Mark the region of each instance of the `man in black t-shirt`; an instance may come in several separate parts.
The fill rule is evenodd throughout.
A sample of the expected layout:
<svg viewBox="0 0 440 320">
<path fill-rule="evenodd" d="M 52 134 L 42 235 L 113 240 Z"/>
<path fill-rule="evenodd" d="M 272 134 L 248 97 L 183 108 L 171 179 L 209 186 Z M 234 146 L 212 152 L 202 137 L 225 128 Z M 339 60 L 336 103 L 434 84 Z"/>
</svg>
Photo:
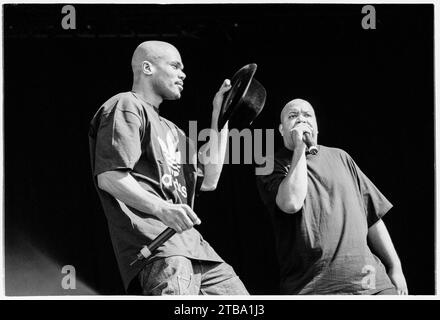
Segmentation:
<svg viewBox="0 0 440 320">
<path fill-rule="evenodd" d="M 195 146 L 176 125 L 160 116 L 159 107 L 163 100 L 180 99 L 185 77 L 182 61 L 178 50 L 169 43 L 148 40 L 137 47 L 132 57 L 133 81 L 132 91 L 118 94 L 104 103 L 95 115 L 91 123 L 89 134 L 91 162 L 94 180 L 107 219 L 113 246 L 125 288 L 130 293 L 139 285 L 144 295 L 209 294 L 242 295 L 248 294 L 243 284 L 230 266 L 224 262 L 193 226 L 201 223 L 193 208 L 194 196 L 199 185 L 202 191 L 210 191 L 215 189 L 221 173 L 225 154 L 228 131 L 227 124 L 220 133 L 217 122 L 224 93 L 230 89 L 230 80 L 225 80 L 213 101 L 210 141 L 202 147 L 198 158 Z M 142 248 L 152 242 L 167 226 L 178 232 L 156 250 L 148 259 L 130 265 Z M 209 159 L 202 158 L 209 154 Z"/>
<path fill-rule="evenodd" d="M 284 147 L 275 154 L 272 174 L 257 176 L 257 185 L 262 198 L 270 213 L 274 226 L 277 253 L 280 265 L 280 288 L 282 294 L 408 294 L 406 283 L 400 262 L 382 218 L 393 207 L 389 202 L 363 173 L 348 154 L 342 150 L 318 145 L 318 154 L 309 154 L 303 139 L 304 133 L 309 133 L 316 145 L 318 130 L 314 110 L 306 100 L 294 99 L 282 109 L 279 130 L 283 137 Z"/>
</svg>

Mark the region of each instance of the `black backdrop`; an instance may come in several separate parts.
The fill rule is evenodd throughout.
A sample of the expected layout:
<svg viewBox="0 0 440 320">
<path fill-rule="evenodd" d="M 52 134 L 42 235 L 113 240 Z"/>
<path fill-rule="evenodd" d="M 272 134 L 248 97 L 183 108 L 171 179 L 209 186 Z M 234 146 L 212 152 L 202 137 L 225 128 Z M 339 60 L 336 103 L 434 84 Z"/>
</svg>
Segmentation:
<svg viewBox="0 0 440 320">
<path fill-rule="evenodd" d="M 14 275 L 15 266 L 7 261 L 23 238 L 62 265 L 74 265 L 78 276 L 99 294 L 123 294 L 122 287 L 108 234 L 106 222 L 91 180 L 87 140 L 88 124 L 97 108 L 113 94 L 131 89 L 130 61 L 133 50 L 140 42 L 150 39 L 170 41 L 180 49 L 187 76 L 182 99 L 162 104 L 160 113 L 188 132 L 188 120 L 198 120 L 199 130 L 209 125 L 212 98 L 224 78 L 230 77 L 243 65 L 253 62 L 258 64 L 256 78 L 266 87 L 268 94 L 265 109 L 254 123 L 253 128 L 277 128 L 281 107 L 292 98 L 301 97 L 310 101 L 316 110 L 320 132 L 319 143 L 345 149 L 395 206 L 384 218 L 402 261 L 411 294 L 433 294 L 435 262 L 434 155 L 433 5 L 376 5 L 377 24 L 375 30 L 363 30 L 361 5 L 244 5 L 75 5 L 77 30 L 62 30 L 62 5 L 9 5 L 4 7 L 4 105 L 6 286 Z M 196 211 L 204 222 L 198 229 L 220 254 L 234 267 L 252 294 L 277 294 L 278 272 L 270 221 L 256 190 L 253 165 L 226 165 L 216 192 L 203 194 L 196 202 Z M 276 148 L 282 140 L 276 134 Z M 27 259 L 24 252 L 18 261 Z"/>
</svg>

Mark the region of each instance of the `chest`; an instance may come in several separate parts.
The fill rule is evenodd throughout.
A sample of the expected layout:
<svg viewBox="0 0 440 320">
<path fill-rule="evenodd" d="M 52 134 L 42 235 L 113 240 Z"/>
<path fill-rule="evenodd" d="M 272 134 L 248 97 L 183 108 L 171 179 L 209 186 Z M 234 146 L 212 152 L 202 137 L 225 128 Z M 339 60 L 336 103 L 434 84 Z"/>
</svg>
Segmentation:
<svg viewBox="0 0 440 320">
<path fill-rule="evenodd" d="M 170 122 L 156 115 L 150 116 L 148 123 L 144 129 L 144 133 L 142 141 L 142 148 L 144 152 L 144 156 L 151 157 L 155 160 L 170 167 L 176 167 L 176 165 L 184 163 L 184 159 L 186 143 L 186 137 Z"/>
<path fill-rule="evenodd" d="M 365 217 L 365 210 L 359 185 L 358 184 L 356 174 L 347 163 L 340 159 L 328 158 L 323 157 L 308 161 L 307 170 L 307 193 L 304 206 L 304 218 L 322 234 L 328 234 L 350 232 L 363 230 L 366 222 Z"/>
<path fill-rule="evenodd" d="M 308 193 L 312 196 L 328 197 L 332 199 L 342 199 L 346 200 L 355 197 L 359 194 L 359 188 L 356 181 L 357 181 L 356 176 L 347 164 L 341 160 L 327 157 L 323 157 L 319 158 L 313 158 L 307 161 Z"/>
</svg>

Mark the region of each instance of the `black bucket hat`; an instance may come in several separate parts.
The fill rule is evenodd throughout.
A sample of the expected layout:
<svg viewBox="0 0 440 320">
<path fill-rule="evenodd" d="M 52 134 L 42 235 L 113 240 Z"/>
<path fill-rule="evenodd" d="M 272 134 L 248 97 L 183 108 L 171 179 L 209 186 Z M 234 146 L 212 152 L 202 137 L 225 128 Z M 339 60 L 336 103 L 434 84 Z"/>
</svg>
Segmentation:
<svg viewBox="0 0 440 320">
<path fill-rule="evenodd" d="M 242 129 L 249 126 L 262 110 L 264 106 L 266 98 L 266 90 L 254 77 L 257 67 L 255 63 L 246 65 L 236 72 L 231 81 L 231 88 L 224 99 L 222 104 L 218 121 L 218 127 L 220 131 L 223 127 L 229 119 L 229 128 L 233 128 Z"/>
</svg>

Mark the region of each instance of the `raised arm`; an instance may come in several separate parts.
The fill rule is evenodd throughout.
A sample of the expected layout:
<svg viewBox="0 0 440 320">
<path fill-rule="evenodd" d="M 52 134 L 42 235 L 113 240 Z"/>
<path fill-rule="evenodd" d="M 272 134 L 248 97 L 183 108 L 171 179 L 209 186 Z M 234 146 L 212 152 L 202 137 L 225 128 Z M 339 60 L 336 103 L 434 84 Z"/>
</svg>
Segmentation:
<svg viewBox="0 0 440 320">
<path fill-rule="evenodd" d="M 213 106 L 210 135 L 209 141 L 202 146 L 199 151 L 200 161 L 204 166 L 204 179 L 201 188 L 202 191 L 211 191 L 216 189 L 220 177 L 224 162 L 226 151 L 227 142 L 229 130 L 228 129 L 228 123 L 226 123 L 224 127 L 220 132 L 217 124 L 221 108 L 225 93 L 231 88 L 230 81 L 226 78 L 213 100 Z"/>
<path fill-rule="evenodd" d="M 291 214 L 298 212 L 303 206 L 307 191 L 307 167 L 305 153 L 305 145 L 302 139 L 302 135 L 303 131 L 310 131 L 310 128 L 306 124 L 302 123 L 294 127 L 294 128 L 291 132 L 295 147 L 294 146 L 293 154 L 289 171 L 287 175 L 280 184 L 276 198 L 276 204 L 283 212 Z"/>
</svg>

